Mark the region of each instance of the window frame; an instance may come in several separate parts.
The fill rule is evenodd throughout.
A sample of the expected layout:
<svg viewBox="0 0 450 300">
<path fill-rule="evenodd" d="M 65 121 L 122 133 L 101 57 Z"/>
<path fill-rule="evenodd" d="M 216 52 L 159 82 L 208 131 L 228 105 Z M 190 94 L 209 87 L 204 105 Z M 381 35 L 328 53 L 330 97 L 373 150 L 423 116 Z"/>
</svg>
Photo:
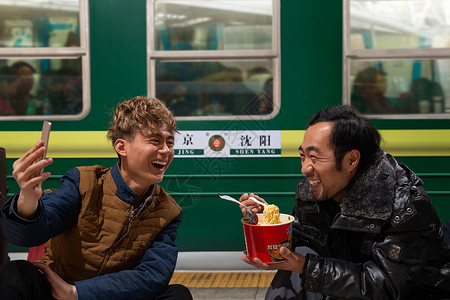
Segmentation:
<svg viewBox="0 0 450 300">
<path fill-rule="evenodd" d="M 89 23 L 89 0 L 79 0 L 79 15 L 80 37 L 80 47 L 0 47 L 0 59 L 76 59 L 81 58 L 82 75 L 82 99 L 83 107 L 81 113 L 74 115 L 29 115 L 7 116 L 0 116 L 0 121 L 33 120 L 80 120 L 86 117 L 90 111 L 91 106 L 90 87 L 90 41 L 89 36 L 90 32 Z"/>
<path fill-rule="evenodd" d="M 450 59 L 450 48 L 444 48 L 396 49 L 373 49 L 355 50 L 350 48 L 350 32 L 351 28 L 350 19 L 350 2 L 353 0 L 343 0 L 343 59 L 342 63 L 343 73 L 343 104 L 351 105 L 351 61 L 393 60 L 438 59 Z M 365 114 L 368 118 L 375 119 L 450 119 L 450 113 L 425 113 L 421 114 Z"/>
<path fill-rule="evenodd" d="M 271 0 L 272 4 L 272 49 L 262 50 L 211 50 L 167 51 L 155 50 L 155 33 L 153 23 L 155 12 L 155 3 L 159 0 L 147 0 L 147 94 L 152 97 L 155 97 L 155 88 L 156 61 L 170 62 L 197 61 L 228 60 L 232 61 L 237 60 L 272 59 L 273 77 L 273 110 L 270 114 L 264 115 L 237 115 L 215 116 L 184 116 L 176 117 L 177 120 L 190 120 L 194 121 L 203 120 L 267 120 L 272 119 L 278 114 L 281 104 L 281 91 L 280 86 L 281 78 L 280 65 L 281 67 L 280 44 L 280 0 Z M 241 1 L 239 0 L 227 0 L 230 1 Z"/>
</svg>

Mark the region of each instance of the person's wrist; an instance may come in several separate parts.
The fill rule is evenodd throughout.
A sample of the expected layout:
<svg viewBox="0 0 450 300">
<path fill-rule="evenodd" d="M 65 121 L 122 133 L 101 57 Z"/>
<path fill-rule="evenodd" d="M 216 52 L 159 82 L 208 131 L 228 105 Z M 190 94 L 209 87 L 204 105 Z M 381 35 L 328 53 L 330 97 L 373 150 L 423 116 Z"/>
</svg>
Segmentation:
<svg viewBox="0 0 450 300">
<path fill-rule="evenodd" d="M 304 256 L 300 256 L 299 270 L 298 268 L 297 272 L 300 274 L 302 274 L 303 273 L 306 260 Z"/>
<path fill-rule="evenodd" d="M 38 204 L 38 199 L 35 201 L 30 201 L 25 199 L 26 196 L 24 195 L 22 191 L 21 191 L 17 200 L 15 204 L 16 204 L 17 214 L 21 217 L 25 219 L 30 220 L 34 218 L 37 212 Z"/>
</svg>

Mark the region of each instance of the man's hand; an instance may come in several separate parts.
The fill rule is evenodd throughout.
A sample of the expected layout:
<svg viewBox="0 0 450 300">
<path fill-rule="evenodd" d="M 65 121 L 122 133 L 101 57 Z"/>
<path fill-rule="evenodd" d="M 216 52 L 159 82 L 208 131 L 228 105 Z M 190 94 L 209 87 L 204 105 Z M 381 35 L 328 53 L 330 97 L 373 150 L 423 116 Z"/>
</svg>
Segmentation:
<svg viewBox="0 0 450 300">
<path fill-rule="evenodd" d="M 49 172 L 40 174 L 40 170 L 53 162 L 52 158 L 44 159 L 38 162 L 35 161 L 45 153 L 44 141 L 39 140 L 36 145 L 29 150 L 21 157 L 13 163 L 13 170 L 12 174 L 19 186 L 20 190 L 17 206 L 20 215 L 25 218 L 31 218 L 35 213 L 38 206 L 38 201 L 42 194 L 41 183 L 50 176 Z"/>
<path fill-rule="evenodd" d="M 305 257 L 298 253 L 290 251 L 287 247 L 280 247 L 280 253 L 286 260 L 281 262 L 273 263 L 268 264 L 263 262 L 257 258 L 254 259 L 254 261 L 250 261 L 246 255 L 242 256 L 241 260 L 255 267 L 266 270 L 277 270 L 277 269 L 290 271 L 294 271 L 302 275 L 305 261 Z"/>
<path fill-rule="evenodd" d="M 51 292 L 53 297 L 58 300 L 77 300 L 77 294 L 76 287 L 67 283 L 46 265 L 42 263 L 35 262 L 34 264 L 38 269 L 42 271 L 45 276 L 51 287 Z"/>
<path fill-rule="evenodd" d="M 250 199 L 248 198 L 250 197 L 254 197 L 262 202 L 267 203 L 264 199 L 252 193 L 249 194 L 245 193 L 240 197 L 239 202 L 248 207 L 255 213 L 262 213 L 264 209 L 263 205 L 261 205 L 257 203 Z M 242 206 L 241 205 L 241 210 L 243 215 L 245 216 L 246 212 L 246 208 Z"/>
</svg>

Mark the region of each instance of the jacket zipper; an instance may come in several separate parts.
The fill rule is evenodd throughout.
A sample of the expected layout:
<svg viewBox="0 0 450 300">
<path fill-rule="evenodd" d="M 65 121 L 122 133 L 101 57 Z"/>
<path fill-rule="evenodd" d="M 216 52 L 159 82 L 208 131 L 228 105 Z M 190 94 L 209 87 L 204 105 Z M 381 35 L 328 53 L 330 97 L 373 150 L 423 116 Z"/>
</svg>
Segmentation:
<svg viewBox="0 0 450 300">
<path fill-rule="evenodd" d="M 130 213 L 128 220 L 128 222 L 124 231 L 120 238 L 114 243 L 107 252 L 102 262 L 98 271 L 97 276 L 99 276 L 101 272 L 103 266 L 105 262 L 106 258 L 111 250 L 110 249 L 115 247 L 114 246 L 116 245 L 125 237 L 128 232 L 129 227 L 133 219 L 135 218 L 139 211 L 139 208 L 133 208 Z"/>
<path fill-rule="evenodd" d="M 154 188 L 154 191 L 151 197 L 148 198 L 140 207 L 134 208 L 132 209 L 128 219 L 128 222 L 125 229 L 123 234 L 122 235 L 110 248 L 103 259 L 98 271 L 97 276 L 99 276 L 103 267 L 105 261 L 108 254 L 111 250 L 110 249 L 112 248 L 121 241 L 121 240 L 128 232 L 129 227 L 133 219 L 137 216 L 140 211 L 140 210 L 148 208 L 147 207 L 147 205 L 145 205 L 147 201 L 153 201 L 154 197 L 156 193 L 156 188 Z"/>
</svg>

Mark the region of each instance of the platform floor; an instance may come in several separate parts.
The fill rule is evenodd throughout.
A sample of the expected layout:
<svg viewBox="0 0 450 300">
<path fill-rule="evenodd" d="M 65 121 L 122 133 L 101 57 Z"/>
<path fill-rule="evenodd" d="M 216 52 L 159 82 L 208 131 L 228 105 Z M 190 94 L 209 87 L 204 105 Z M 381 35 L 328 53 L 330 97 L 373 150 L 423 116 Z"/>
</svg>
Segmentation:
<svg viewBox="0 0 450 300">
<path fill-rule="evenodd" d="M 182 284 L 189 288 L 193 296 L 193 299 L 200 299 L 204 300 L 217 299 L 229 300 L 233 299 L 256 300 L 264 299 L 266 291 L 275 273 L 274 272 L 262 271 L 251 272 L 247 271 L 231 272 L 186 272 L 176 271 L 172 278 L 171 283 L 177 283 Z"/>
<path fill-rule="evenodd" d="M 173 283 L 181 283 L 190 289 L 194 300 L 232 300 L 236 299 L 245 300 L 263 300 L 266 292 L 275 273 L 274 271 L 266 271 L 257 269 L 245 263 L 241 260 L 242 252 L 180 252 L 175 272 L 171 281 Z"/>
<path fill-rule="evenodd" d="M 172 284 L 177 283 L 185 285 L 191 291 L 194 300 L 256 300 L 263 300 L 270 283 L 275 273 L 274 271 L 267 271 L 256 269 L 240 260 L 243 252 L 180 252 L 174 274 L 171 280 Z M 10 259 L 26 259 L 27 253 L 9 253 Z"/>
</svg>

